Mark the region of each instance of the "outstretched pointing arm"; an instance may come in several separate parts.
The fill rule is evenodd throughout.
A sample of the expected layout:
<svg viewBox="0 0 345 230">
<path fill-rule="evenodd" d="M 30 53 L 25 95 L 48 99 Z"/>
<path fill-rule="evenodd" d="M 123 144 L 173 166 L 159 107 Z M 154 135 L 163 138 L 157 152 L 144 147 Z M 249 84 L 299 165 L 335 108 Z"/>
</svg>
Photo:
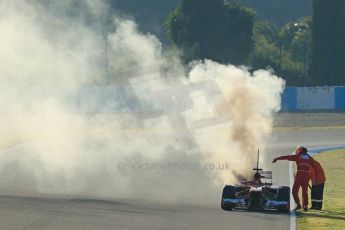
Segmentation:
<svg viewBox="0 0 345 230">
<path fill-rule="evenodd" d="M 286 156 L 281 156 L 273 159 L 272 163 L 274 163 L 279 160 L 284 160 L 295 161 L 299 158 L 298 157 L 297 155 L 284 155 Z"/>
</svg>

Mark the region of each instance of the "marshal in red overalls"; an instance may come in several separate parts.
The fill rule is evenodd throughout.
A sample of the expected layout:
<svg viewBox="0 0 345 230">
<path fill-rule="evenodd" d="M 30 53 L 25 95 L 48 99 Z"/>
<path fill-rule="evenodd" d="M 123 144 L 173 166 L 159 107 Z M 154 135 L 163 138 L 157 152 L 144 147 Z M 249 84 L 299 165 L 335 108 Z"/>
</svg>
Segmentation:
<svg viewBox="0 0 345 230">
<path fill-rule="evenodd" d="M 308 188 L 309 182 L 311 179 L 311 173 L 313 169 L 315 173 L 318 170 L 315 168 L 314 159 L 309 155 L 306 153 L 308 152 L 306 148 L 302 146 L 299 147 L 297 147 L 296 151 L 296 155 L 289 155 L 278 157 L 273 160 L 273 164 L 274 163 L 279 160 L 284 160 L 295 161 L 297 166 L 297 171 L 294 183 L 292 190 L 293 197 L 297 205 L 296 210 L 301 208 L 301 205 L 300 200 L 298 194 L 300 187 L 302 187 L 303 207 L 305 211 L 308 210 Z"/>
</svg>

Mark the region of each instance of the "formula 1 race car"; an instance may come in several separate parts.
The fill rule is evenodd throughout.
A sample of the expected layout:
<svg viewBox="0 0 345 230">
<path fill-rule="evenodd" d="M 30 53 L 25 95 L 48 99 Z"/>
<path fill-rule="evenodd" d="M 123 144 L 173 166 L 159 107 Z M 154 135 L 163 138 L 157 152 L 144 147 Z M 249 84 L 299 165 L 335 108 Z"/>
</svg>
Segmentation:
<svg viewBox="0 0 345 230">
<path fill-rule="evenodd" d="M 290 188 L 287 186 L 272 186 L 272 172 L 259 169 L 259 152 L 258 150 L 257 167 L 253 169 L 256 173 L 254 175 L 254 181 L 242 181 L 237 185 L 225 185 L 223 189 L 222 197 L 221 202 L 221 208 L 224 210 L 231 210 L 234 208 L 245 208 L 248 210 L 256 211 L 271 210 L 277 210 L 283 212 L 289 212 L 290 208 Z M 262 180 L 270 180 L 270 182 L 262 182 Z"/>
</svg>

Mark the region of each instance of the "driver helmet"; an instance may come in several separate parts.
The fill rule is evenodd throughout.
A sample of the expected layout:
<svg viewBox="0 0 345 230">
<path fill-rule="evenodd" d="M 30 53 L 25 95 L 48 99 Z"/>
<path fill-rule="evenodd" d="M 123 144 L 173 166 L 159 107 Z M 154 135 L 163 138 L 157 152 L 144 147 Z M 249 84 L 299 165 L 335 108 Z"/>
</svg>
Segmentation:
<svg viewBox="0 0 345 230">
<path fill-rule="evenodd" d="M 257 173 L 254 174 L 254 179 L 259 181 L 262 177 L 261 178 L 261 174 L 257 172 Z"/>
<path fill-rule="evenodd" d="M 295 151 L 296 156 L 297 155 L 304 154 L 308 152 L 307 148 L 303 146 L 298 146 Z"/>
</svg>

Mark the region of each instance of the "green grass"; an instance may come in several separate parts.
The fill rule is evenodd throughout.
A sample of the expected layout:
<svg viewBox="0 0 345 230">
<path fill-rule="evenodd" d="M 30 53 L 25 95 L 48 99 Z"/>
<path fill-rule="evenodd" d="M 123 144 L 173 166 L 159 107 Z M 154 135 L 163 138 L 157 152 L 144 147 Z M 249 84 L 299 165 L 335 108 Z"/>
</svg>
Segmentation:
<svg viewBox="0 0 345 230">
<path fill-rule="evenodd" d="M 345 150 L 336 150 L 322 153 L 315 157 L 322 165 L 325 171 L 326 176 L 327 180 L 325 186 L 323 208 L 324 209 L 320 211 L 310 210 L 307 212 L 299 211 L 296 213 L 297 217 L 297 229 L 302 230 L 328 229 L 332 229 L 336 230 L 345 229 Z"/>
</svg>

